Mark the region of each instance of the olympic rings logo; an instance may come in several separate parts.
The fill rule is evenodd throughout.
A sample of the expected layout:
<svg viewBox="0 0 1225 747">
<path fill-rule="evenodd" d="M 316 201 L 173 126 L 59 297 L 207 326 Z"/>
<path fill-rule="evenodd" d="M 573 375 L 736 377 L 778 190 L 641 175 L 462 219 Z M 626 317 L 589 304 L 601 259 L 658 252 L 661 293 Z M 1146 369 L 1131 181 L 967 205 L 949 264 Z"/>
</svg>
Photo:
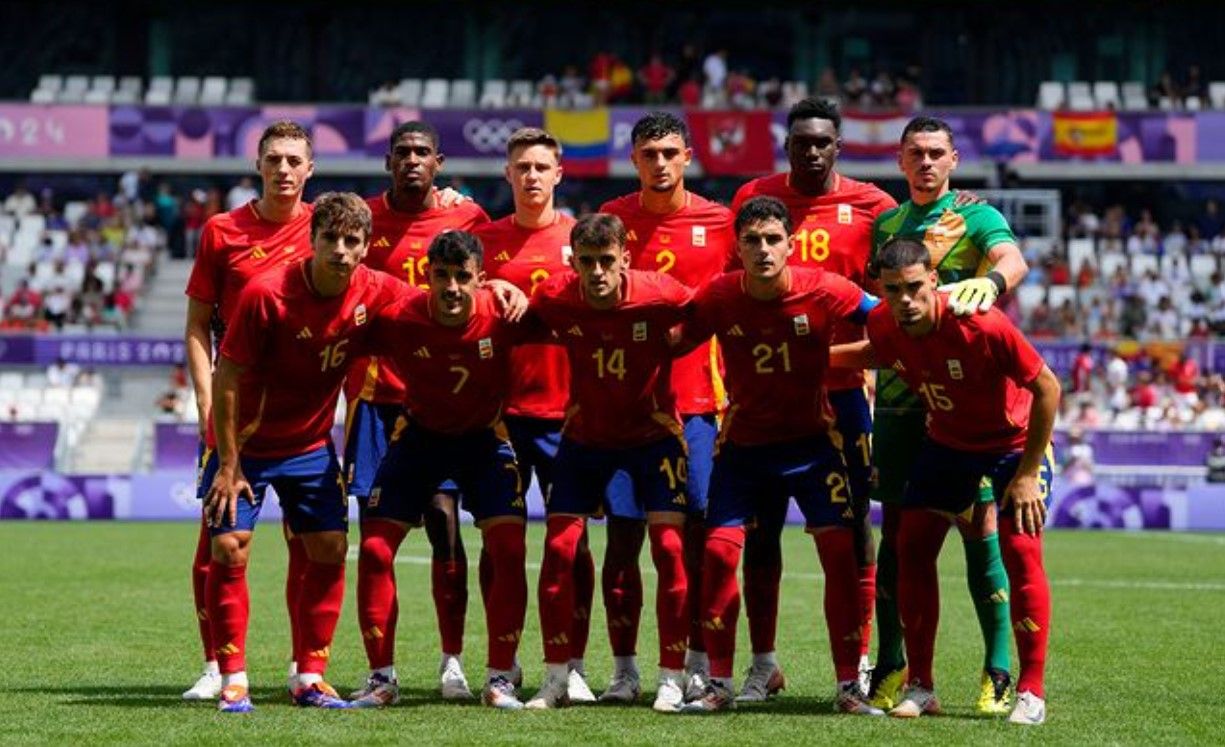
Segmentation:
<svg viewBox="0 0 1225 747">
<path fill-rule="evenodd" d="M 463 126 L 463 138 L 478 151 L 482 153 L 499 152 L 505 149 L 507 143 L 514 132 L 524 126 L 522 122 L 515 119 L 506 120 L 494 119 L 487 120 L 477 119 L 469 119 Z"/>
</svg>

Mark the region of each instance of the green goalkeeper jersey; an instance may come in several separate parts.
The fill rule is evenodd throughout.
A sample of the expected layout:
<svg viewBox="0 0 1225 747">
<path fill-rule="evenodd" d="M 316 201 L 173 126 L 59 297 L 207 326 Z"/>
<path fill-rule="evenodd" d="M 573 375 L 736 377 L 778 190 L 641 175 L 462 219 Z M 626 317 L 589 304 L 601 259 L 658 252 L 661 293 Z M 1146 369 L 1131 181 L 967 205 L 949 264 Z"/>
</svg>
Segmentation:
<svg viewBox="0 0 1225 747">
<path fill-rule="evenodd" d="M 968 278 L 986 274 L 990 267 L 987 257 L 992 248 L 1001 243 L 1016 243 L 1016 238 L 1003 215 L 996 208 L 984 203 L 954 207 L 955 192 L 951 191 L 931 204 L 921 206 L 908 201 L 879 215 L 873 225 L 871 259 L 884 243 L 897 236 L 921 240 L 929 250 L 941 284 L 953 283 Z M 876 413 L 923 410 L 923 404 L 893 370 L 880 370 L 877 375 L 876 394 Z"/>
</svg>

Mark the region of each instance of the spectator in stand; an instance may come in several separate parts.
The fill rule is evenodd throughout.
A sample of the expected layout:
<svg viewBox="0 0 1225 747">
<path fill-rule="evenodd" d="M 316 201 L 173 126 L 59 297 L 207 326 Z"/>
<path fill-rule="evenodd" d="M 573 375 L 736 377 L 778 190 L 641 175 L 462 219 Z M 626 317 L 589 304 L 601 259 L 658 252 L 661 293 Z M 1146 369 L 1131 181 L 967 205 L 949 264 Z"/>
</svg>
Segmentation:
<svg viewBox="0 0 1225 747">
<path fill-rule="evenodd" d="M 847 79 L 842 86 L 843 97 L 848 108 L 864 107 L 867 103 L 867 99 L 869 95 L 868 81 L 863 77 L 858 68 L 852 68 Z"/>
<path fill-rule="evenodd" d="M 756 108 L 757 104 L 755 96 L 756 83 L 746 70 L 739 69 L 729 73 L 726 86 L 729 103 L 735 108 L 742 109 L 749 109 Z"/>
<path fill-rule="evenodd" d="M 758 96 L 763 104 L 768 108 L 775 109 L 783 105 L 783 94 L 782 83 L 777 77 L 773 77 L 757 85 Z M 788 107 L 794 105 L 794 101 L 787 103 Z"/>
<path fill-rule="evenodd" d="M 1083 431 L 1081 427 L 1075 426 L 1068 433 L 1068 441 L 1066 446 L 1062 451 L 1065 458 L 1062 467 L 1062 476 L 1073 485 L 1089 485 L 1093 483 L 1094 451 L 1091 445 L 1085 440 Z"/>
<path fill-rule="evenodd" d="M 1124 305 L 1120 317 L 1120 330 L 1123 336 L 1135 339 L 1146 329 L 1147 319 L 1147 313 L 1144 301 L 1139 295 L 1132 295 L 1124 298 Z"/>
<path fill-rule="evenodd" d="M 81 369 L 76 364 L 67 362 L 64 358 L 60 356 L 46 371 L 47 386 L 51 387 L 68 388 L 75 385 Z"/>
<path fill-rule="evenodd" d="M 1171 225 L 1170 229 L 1164 236 L 1162 240 L 1162 252 L 1166 254 L 1174 253 L 1176 254 L 1185 252 L 1187 248 L 1188 242 L 1186 234 L 1183 228 L 1183 224 L 1178 220 L 1174 220 Z"/>
<path fill-rule="evenodd" d="M 19 218 L 34 214 L 37 210 L 38 204 L 35 198 L 28 190 L 24 184 L 18 184 L 4 202 L 3 207 L 4 212 Z"/>
<path fill-rule="evenodd" d="M 586 84 L 576 65 L 566 65 L 559 81 L 559 99 L 565 106 L 575 106 L 585 92 Z"/>
<path fill-rule="evenodd" d="M 634 90 L 634 73 L 628 64 L 618 56 L 614 54 L 609 74 L 609 95 L 608 99 L 610 103 L 626 103 L 632 98 Z"/>
<path fill-rule="evenodd" d="M 1061 256 L 1052 256 L 1047 259 L 1046 268 L 1049 284 L 1054 285 L 1068 285 L 1071 281 L 1070 271 L 1066 262 Z"/>
<path fill-rule="evenodd" d="M 1181 329 L 1180 319 L 1178 313 L 1174 308 L 1169 296 L 1163 296 L 1159 299 L 1156 310 L 1149 316 L 1147 330 L 1152 337 L 1159 340 L 1175 340 L 1180 337 Z"/>
<path fill-rule="evenodd" d="M 599 51 L 593 57 L 589 65 L 589 76 L 591 87 L 591 93 L 597 106 L 608 104 L 611 86 L 611 73 L 614 59 L 610 53 L 603 51 Z"/>
<path fill-rule="evenodd" d="M 1127 238 L 1126 250 L 1129 255 L 1142 254 L 1156 254 L 1159 247 L 1158 237 L 1159 229 L 1149 210 L 1144 208 L 1139 219 L 1132 228 L 1131 235 Z"/>
<path fill-rule="evenodd" d="M 233 210 L 258 198 L 258 193 L 254 187 L 252 179 L 244 176 L 239 181 L 228 193 L 226 200 L 227 210 Z"/>
<path fill-rule="evenodd" d="M 1083 343 L 1072 365 L 1070 385 L 1067 391 L 1073 394 L 1089 393 L 1092 388 L 1092 375 L 1095 365 L 1092 353 L 1092 346 L 1088 343 Z"/>
<path fill-rule="evenodd" d="M 541 101 L 543 107 L 548 108 L 554 108 L 558 107 L 560 100 L 560 87 L 555 76 L 550 73 L 543 76 L 538 82 L 536 86 L 536 92 Z M 566 103 L 567 107 L 573 103 Z"/>
<path fill-rule="evenodd" d="M 37 320 L 41 318 L 42 306 L 42 299 L 40 294 L 32 288 L 27 279 L 22 279 L 18 284 L 17 288 L 7 301 L 5 317 L 7 326 L 19 328 L 28 328 L 36 326 Z"/>
<path fill-rule="evenodd" d="M 687 108 L 695 108 L 701 105 L 702 92 L 700 83 L 696 77 L 691 77 L 684 81 L 678 89 L 678 98 L 681 105 Z"/>
<path fill-rule="evenodd" d="M 78 229 L 69 231 L 67 243 L 63 251 L 63 259 L 66 264 L 74 264 L 87 265 L 91 260 L 91 251 L 85 233 Z"/>
<path fill-rule="evenodd" d="M 1186 76 L 1182 83 L 1180 92 L 1183 98 L 1183 103 L 1189 105 L 1189 100 L 1193 98 L 1198 99 L 1201 105 L 1205 103 L 1205 91 L 1201 79 L 1200 69 L 1198 65 L 1193 64 L 1188 67 Z"/>
<path fill-rule="evenodd" d="M 1111 402 L 1113 408 L 1115 395 L 1121 393 L 1125 398 L 1130 375 L 1130 369 L 1126 360 L 1117 351 L 1113 351 L 1106 367 L 1106 380 L 1107 390 L 1110 395 Z M 1126 405 L 1125 399 L 1121 407 Z"/>
<path fill-rule="evenodd" d="M 1182 100 L 1181 92 L 1169 70 L 1164 70 L 1161 74 L 1158 81 L 1150 93 L 1150 105 L 1155 106 L 1163 106 L 1171 108 L 1180 104 Z"/>
<path fill-rule="evenodd" d="M 921 109 L 923 104 L 921 94 L 917 86 L 917 84 L 908 79 L 898 79 L 896 93 L 894 99 L 894 106 L 903 113 L 913 113 Z"/>
<path fill-rule="evenodd" d="M 674 98 L 680 99 L 680 87 L 691 80 L 698 81 L 700 89 L 701 65 L 702 61 L 695 45 L 686 43 L 682 48 L 676 67 L 676 79 Z"/>
<path fill-rule="evenodd" d="M 842 86 L 839 83 L 836 75 L 834 71 L 831 67 L 824 67 L 819 75 L 816 83 L 815 94 L 817 97 L 838 103 L 842 102 L 843 94 Z"/>
<path fill-rule="evenodd" d="M 1167 372 L 1172 384 L 1175 399 L 1182 407 L 1193 407 L 1199 402 L 1198 389 L 1200 370 L 1197 362 L 1184 351 L 1179 356 Z"/>
<path fill-rule="evenodd" d="M 661 55 L 657 52 L 651 54 L 648 62 L 638 72 L 638 80 L 643 90 L 645 103 L 651 105 L 658 105 L 666 102 L 668 92 L 676 76 L 675 71 L 665 63 Z"/>
<path fill-rule="evenodd" d="M 1145 306 L 1150 308 L 1156 306 L 1163 297 L 1171 296 L 1171 288 L 1168 282 L 1154 270 L 1148 270 L 1137 286 L 1136 293 L 1142 299 Z"/>
<path fill-rule="evenodd" d="M 1091 430 L 1101 427 L 1102 423 L 1102 419 L 1100 414 L 1092 397 L 1087 396 L 1080 399 L 1077 404 L 1077 411 L 1073 419 L 1073 426 Z"/>
<path fill-rule="evenodd" d="M 157 225 L 161 228 L 170 256 L 176 258 L 183 258 L 187 256 L 183 241 L 184 237 L 181 218 L 181 205 L 178 196 L 174 194 L 172 186 L 167 182 L 163 182 L 158 185 L 157 193 L 154 202 L 154 213 Z"/>
<path fill-rule="evenodd" d="M 891 108 L 894 104 L 894 99 L 896 88 L 892 77 L 884 68 L 878 68 L 869 86 L 869 91 L 873 106 L 879 108 Z"/>
<path fill-rule="evenodd" d="M 1157 407 L 1160 403 L 1160 394 L 1152 373 L 1148 371 L 1140 371 L 1137 376 L 1137 384 L 1130 393 L 1131 405 L 1144 410 Z"/>
<path fill-rule="evenodd" d="M 194 189 L 191 193 L 190 198 L 184 203 L 182 216 L 184 229 L 184 240 L 187 256 L 194 257 L 197 250 L 203 225 L 207 219 L 205 214 L 207 195 L 203 189 Z"/>
<path fill-rule="evenodd" d="M 121 330 L 126 327 L 126 313 L 119 305 L 118 292 L 112 292 L 105 295 L 99 317 L 99 324 L 113 327 L 117 330 Z"/>
<path fill-rule="evenodd" d="M 1076 285 L 1078 289 L 1085 289 L 1089 288 L 1095 284 L 1097 277 L 1096 269 L 1094 263 L 1087 259 L 1081 263 L 1076 275 Z"/>
<path fill-rule="evenodd" d="M 1210 483 L 1225 483 L 1225 436 L 1217 436 L 1213 443 L 1212 447 L 1206 456 L 1205 461 L 1205 465 L 1207 469 L 1207 481 Z"/>
<path fill-rule="evenodd" d="M 705 56 L 702 68 L 704 79 L 704 103 L 715 108 L 726 105 L 727 93 L 726 86 L 729 69 L 727 64 L 728 50 L 721 48 Z"/>
<path fill-rule="evenodd" d="M 1204 206 L 1204 212 L 1197 221 L 1200 237 L 1210 240 L 1220 235 L 1225 227 L 1225 218 L 1222 214 L 1218 201 L 1214 199 L 1208 199 Z"/>
<path fill-rule="evenodd" d="M 55 284 L 43 299 L 43 312 L 45 320 L 58 330 L 62 330 L 63 326 L 68 320 L 73 303 L 73 295 L 63 285 Z"/>
</svg>

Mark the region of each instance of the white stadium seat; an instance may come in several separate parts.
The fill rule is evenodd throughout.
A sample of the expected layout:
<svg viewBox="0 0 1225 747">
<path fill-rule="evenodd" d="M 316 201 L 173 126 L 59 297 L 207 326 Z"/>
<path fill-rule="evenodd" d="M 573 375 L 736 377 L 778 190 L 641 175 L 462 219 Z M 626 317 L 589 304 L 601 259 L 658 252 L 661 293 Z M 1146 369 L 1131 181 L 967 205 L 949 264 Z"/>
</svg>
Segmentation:
<svg viewBox="0 0 1225 747">
<path fill-rule="evenodd" d="M 1157 256 L 1145 254 L 1137 254 L 1130 257 L 1130 270 L 1133 278 L 1136 279 L 1142 278 L 1150 270 L 1155 271 L 1159 271 L 1159 261 Z"/>
<path fill-rule="evenodd" d="M 1190 257 L 1189 268 L 1193 281 L 1207 285 L 1212 274 L 1217 271 L 1217 259 L 1214 255 L 1198 254 Z"/>
<path fill-rule="evenodd" d="M 1045 110 L 1056 110 L 1062 108 L 1065 103 L 1065 89 L 1064 84 L 1060 81 L 1043 81 L 1039 87 L 1037 104 L 1038 108 Z"/>
<path fill-rule="evenodd" d="M 451 82 L 451 86 L 449 106 L 453 108 L 470 108 L 476 105 L 476 84 L 474 80 L 468 79 L 458 79 Z"/>
<path fill-rule="evenodd" d="M 53 92 L 58 92 L 63 86 L 63 76 L 54 74 L 45 74 L 40 76 L 38 86 L 39 89 L 47 90 Z"/>
<path fill-rule="evenodd" d="M 477 105 L 481 108 L 501 108 L 506 105 L 507 87 L 507 81 L 500 79 L 489 79 L 484 82 L 481 95 Z"/>
<path fill-rule="evenodd" d="M 1016 288 L 1016 297 L 1021 309 L 1022 313 L 1027 316 L 1046 296 L 1046 287 L 1039 284 L 1026 284 Z"/>
<path fill-rule="evenodd" d="M 177 79 L 172 100 L 175 104 L 186 105 L 193 105 L 197 103 L 200 95 L 200 78 L 196 76 L 182 76 Z"/>
<path fill-rule="evenodd" d="M 215 106 L 223 104 L 225 101 L 228 85 L 228 81 L 225 77 L 215 76 L 209 76 L 204 79 L 200 90 L 199 101 L 201 105 Z"/>
<path fill-rule="evenodd" d="M 1119 109 L 1121 104 L 1119 87 L 1116 81 L 1095 81 L 1092 88 L 1094 100 L 1098 109 Z"/>
<path fill-rule="evenodd" d="M 422 80 L 417 78 L 406 78 L 401 80 L 397 87 L 397 94 L 400 104 L 409 107 L 416 107 L 420 105 L 421 98 L 424 85 Z"/>
<path fill-rule="evenodd" d="M 1119 252 L 1105 252 L 1100 255 L 1098 260 L 1100 271 L 1100 277 L 1107 281 L 1111 278 L 1119 267 L 1127 267 L 1127 256 Z"/>
<path fill-rule="evenodd" d="M 1076 300 L 1076 290 L 1074 286 L 1070 285 L 1052 285 L 1047 288 L 1047 298 L 1049 305 L 1052 309 L 1059 309 L 1063 305 L 1065 301 L 1070 300 L 1075 304 Z"/>
<path fill-rule="evenodd" d="M 1074 81 L 1067 84 L 1067 100 L 1068 108 L 1074 111 L 1089 111 L 1095 108 L 1094 100 L 1089 83 L 1084 81 Z"/>
<path fill-rule="evenodd" d="M 1089 261 L 1091 265 L 1096 265 L 1096 261 L 1094 240 L 1090 238 L 1074 238 L 1067 241 L 1068 266 L 1073 273 L 1078 272 L 1083 262 Z"/>
<path fill-rule="evenodd" d="M 511 82 L 508 91 L 506 105 L 509 107 L 529 107 L 534 105 L 535 94 L 534 87 L 531 81 L 525 80 L 516 80 Z"/>
<path fill-rule="evenodd" d="M 97 91 L 101 91 L 109 93 L 116 89 L 116 80 L 114 76 L 108 75 L 98 75 L 93 77 L 90 90 Z"/>
<path fill-rule="evenodd" d="M 22 389 L 24 381 L 23 373 L 11 371 L 0 372 L 0 390 L 16 391 Z"/>
<path fill-rule="evenodd" d="M 446 79 L 437 78 L 425 80 L 420 105 L 423 108 L 444 108 L 447 104 L 450 82 Z"/>
<path fill-rule="evenodd" d="M 53 405 L 68 406 L 70 399 L 70 389 L 62 387 L 53 387 L 44 390 L 42 393 L 42 403 L 46 405 Z"/>
<path fill-rule="evenodd" d="M 1208 84 L 1208 99 L 1210 107 L 1214 109 L 1225 109 L 1225 81 L 1213 81 Z"/>
<path fill-rule="evenodd" d="M 1148 109 L 1148 100 L 1144 84 L 1139 81 L 1127 81 L 1122 84 L 1122 109 L 1128 111 L 1136 111 Z"/>
<path fill-rule="evenodd" d="M 57 92 L 48 89 L 38 88 L 31 93 L 30 99 L 31 103 L 40 104 L 51 104 L 56 102 L 57 98 Z"/>
</svg>

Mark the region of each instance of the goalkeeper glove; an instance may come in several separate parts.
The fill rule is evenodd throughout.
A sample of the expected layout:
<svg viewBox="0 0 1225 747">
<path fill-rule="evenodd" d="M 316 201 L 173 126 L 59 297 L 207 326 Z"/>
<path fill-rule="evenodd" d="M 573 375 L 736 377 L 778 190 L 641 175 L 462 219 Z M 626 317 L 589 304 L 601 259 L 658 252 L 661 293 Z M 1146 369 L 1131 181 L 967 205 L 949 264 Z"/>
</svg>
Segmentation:
<svg viewBox="0 0 1225 747">
<path fill-rule="evenodd" d="M 949 307 L 956 315 L 966 315 L 986 312 L 1007 287 L 1001 273 L 991 271 L 986 276 L 967 279 L 956 283 L 941 286 L 939 290 L 950 292 Z"/>
</svg>

